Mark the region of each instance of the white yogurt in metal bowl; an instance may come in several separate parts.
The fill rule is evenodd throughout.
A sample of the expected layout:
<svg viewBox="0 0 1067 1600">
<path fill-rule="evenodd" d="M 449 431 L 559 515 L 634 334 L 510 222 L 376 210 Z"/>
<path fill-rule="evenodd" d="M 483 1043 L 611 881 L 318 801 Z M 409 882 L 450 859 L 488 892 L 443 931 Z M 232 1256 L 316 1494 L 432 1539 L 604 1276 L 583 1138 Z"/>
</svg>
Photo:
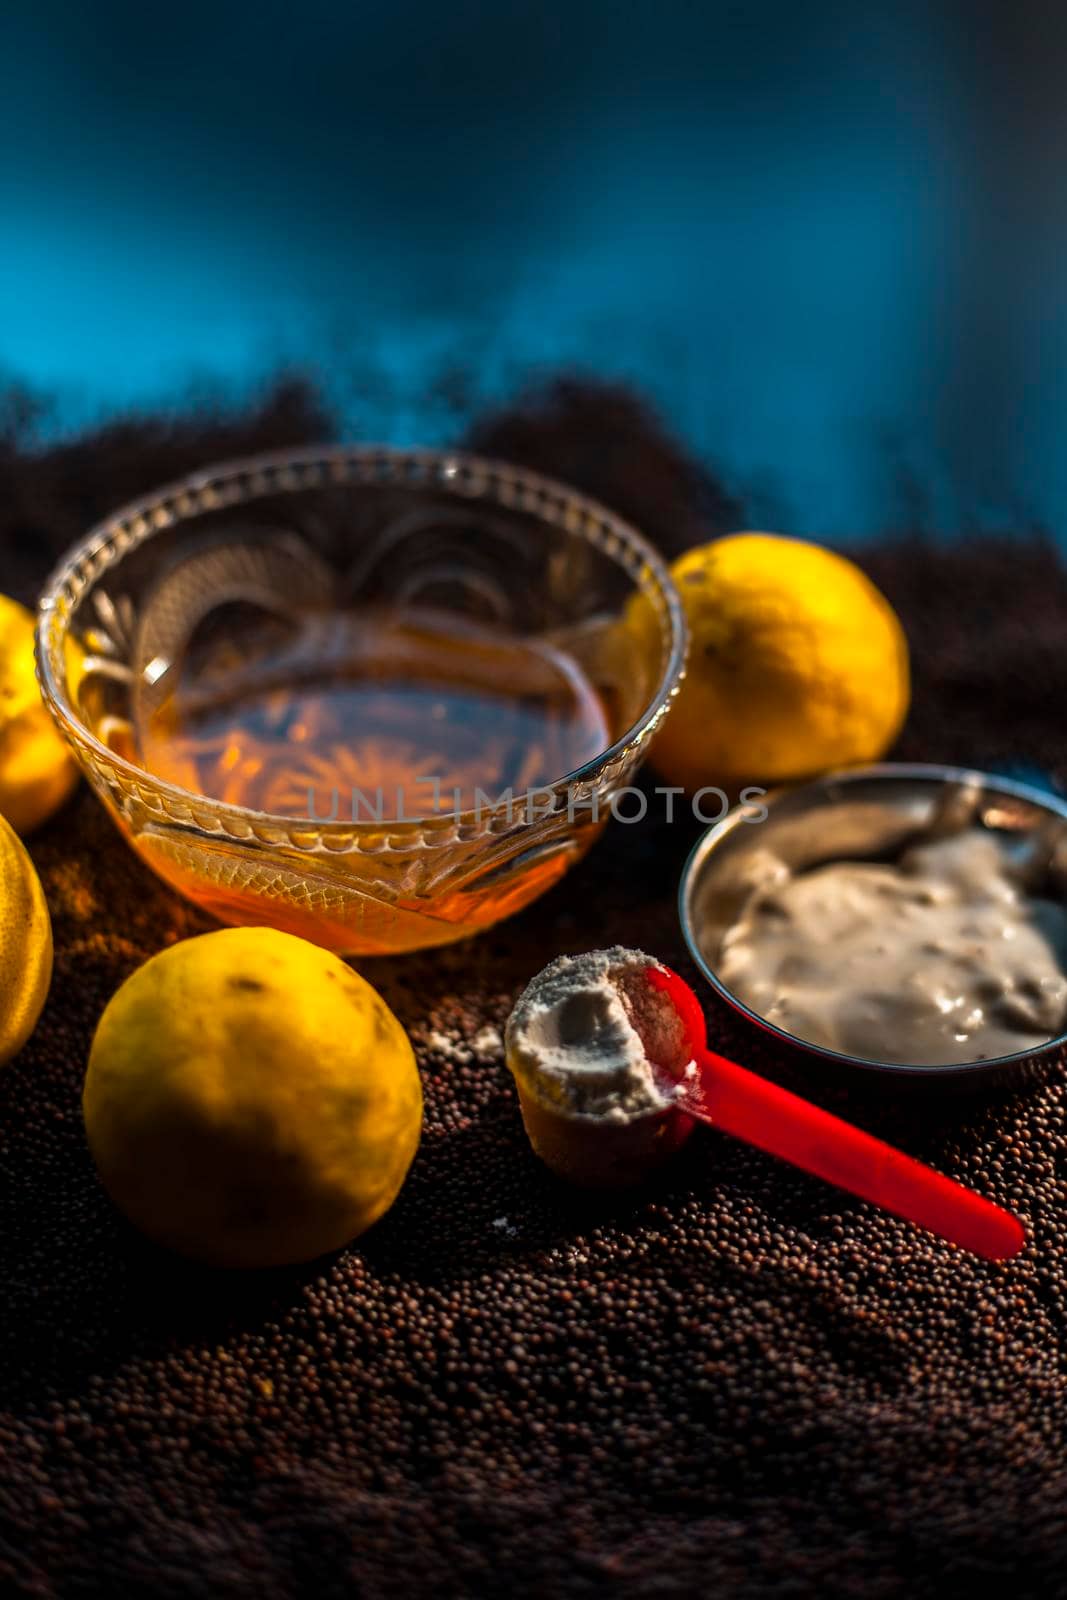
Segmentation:
<svg viewBox="0 0 1067 1600">
<path fill-rule="evenodd" d="M 1067 1028 L 1067 810 L 1059 801 L 1004 780 L 949 769 L 884 766 L 841 774 L 771 797 L 766 820 L 755 825 L 734 814 L 703 837 L 685 870 L 681 919 L 690 948 L 708 979 L 737 1010 L 821 1054 L 904 1071 L 969 1072 L 1029 1059 L 1060 1041 Z"/>
</svg>

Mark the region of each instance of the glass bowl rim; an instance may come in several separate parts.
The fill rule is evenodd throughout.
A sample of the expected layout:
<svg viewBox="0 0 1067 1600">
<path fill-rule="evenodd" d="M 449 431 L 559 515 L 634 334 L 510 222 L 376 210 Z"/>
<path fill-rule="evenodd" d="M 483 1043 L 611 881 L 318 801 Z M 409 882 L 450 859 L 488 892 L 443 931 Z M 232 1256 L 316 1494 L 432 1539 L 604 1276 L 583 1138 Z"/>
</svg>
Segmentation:
<svg viewBox="0 0 1067 1600">
<path fill-rule="evenodd" d="M 38 601 L 35 634 L 36 671 L 44 702 L 67 738 L 139 786 L 147 785 L 185 806 L 208 807 L 215 817 L 231 816 L 247 827 L 269 825 L 312 830 L 327 837 L 384 831 L 394 835 L 468 825 L 485 814 L 478 808 L 367 822 L 351 819 L 297 817 L 229 803 L 170 782 L 112 751 L 83 722 L 53 670 L 47 634 L 55 626 L 59 603 L 75 569 L 106 547 L 122 526 L 157 516 L 170 502 L 188 500 L 254 475 L 322 468 L 326 474 L 320 482 L 279 483 L 220 502 L 220 506 L 253 502 L 271 489 L 295 493 L 309 487 L 408 486 L 435 484 L 447 490 L 461 474 L 504 482 L 520 493 L 558 497 L 569 509 L 606 525 L 650 570 L 662 596 L 670 635 L 665 667 L 640 716 L 619 737 L 578 768 L 511 798 L 510 806 L 522 812 L 532 797 L 567 789 L 588 779 L 634 746 L 665 713 L 685 677 L 688 631 L 683 605 L 666 561 L 645 534 L 600 502 L 558 479 L 493 458 L 455 449 L 362 444 L 309 446 L 252 454 L 210 464 L 115 509 L 66 550 L 46 578 Z M 207 508 L 200 504 L 167 516 L 136 543 L 192 518 Z M 456 499 L 485 500 L 485 492 L 453 488 Z M 69 616 L 61 619 L 54 645 L 61 647 L 69 629 Z M 546 521 L 543 509 L 526 507 L 536 520 Z M 106 567 L 118 566 L 128 552 L 124 549 Z M 86 583 L 86 592 L 96 586 L 98 572 Z M 357 475 L 337 475 L 340 468 Z"/>
</svg>

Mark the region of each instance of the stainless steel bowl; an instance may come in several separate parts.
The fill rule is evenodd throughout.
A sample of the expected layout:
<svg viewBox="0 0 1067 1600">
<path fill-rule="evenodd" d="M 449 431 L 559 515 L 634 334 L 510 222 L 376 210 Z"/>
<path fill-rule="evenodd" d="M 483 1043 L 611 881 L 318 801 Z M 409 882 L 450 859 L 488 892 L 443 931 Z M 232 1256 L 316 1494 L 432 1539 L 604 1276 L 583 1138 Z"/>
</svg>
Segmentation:
<svg viewBox="0 0 1067 1600">
<path fill-rule="evenodd" d="M 735 919 L 752 882 L 748 875 L 758 851 L 769 851 L 792 867 L 806 868 L 839 859 L 886 858 L 942 816 L 1017 838 L 1020 848 L 1042 853 L 1050 893 L 1067 898 L 1067 803 L 1032 787 L 980 772 L 935 765 L 886 764 L 837 772 L 799 787 L 774 792 L 765 798 L 766 817 L 753 822 L 751 806 L 736 808 L 698 840 L 683 871 L 679 899 L 682 930 L 692 957 L 715 992 L 750 1023 L 824 1063 L 897 1079 L 952 1080 L 960 1084 L 1018 1083 L 1061 1056 L 1067 1043 L 1067 1031 L 1036 1048 L 981 1061 L 932 1065 L 910 1065 L 843 1054 L 786 1032 L 742 1003 L 721 981 L 715 969 L 723 935 Z"/>
</svg>

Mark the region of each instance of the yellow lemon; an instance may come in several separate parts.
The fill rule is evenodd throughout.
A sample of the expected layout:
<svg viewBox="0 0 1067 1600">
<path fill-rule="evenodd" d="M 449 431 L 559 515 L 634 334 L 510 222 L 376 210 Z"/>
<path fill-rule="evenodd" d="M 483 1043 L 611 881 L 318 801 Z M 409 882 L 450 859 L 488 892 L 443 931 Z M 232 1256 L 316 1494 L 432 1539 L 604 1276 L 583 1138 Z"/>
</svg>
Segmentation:
<svg viewBox="0 0 1067 1600">
<path fill-rule="evenodd" d="M 0 816 L 0 1064 L 18 1052 L 33 1031 L 45 1001 L 51 979 L 53 950 L 50 918 L 41 885 L 29 854 L 9 824 Z"/>
<path fill-rule="evenodd" d="M 363 1232 L 392 1205 L 413 1159 L 421 1129 L 423 1095 L 408 1035 L 375 990 L 337 957 L 297 937 L 267 928 L 230 928 L 186 940 L 158 953 L 126 980 L 105 1008 L 92 1043 L 82 1102 L 89 1144 L 103 1182 L 118 1207 L 148 1236 L 178 1252 L 219 1266 L 264 1267 L 313 1259 Z"/>
<path fill-rule="evenodd" d="M 47 819 L 69 795 L 77 779 L 77 769 L 40 696 L 34 665 L 34 620 L 29 610 L 10 598 L 0 594 L 0 812 L 20 834 L 28 832 Z"/>
<path fill-rule="evenodd" d="M 902 725 L 909 703 L 908 649 L 901 624 L 885 597 L 850 560 L 814 544 L 763 533 L 739 533 L 686 552 L 671 568 L 691 630 L 687 677 L 653 746 L 652 761 L 667 779 L 690 790 L 746 780 L 791 781 L 831 768 L 875 760 L 884 754 Z M 647 599 L 640 594 L 631 603 L 626 621 L 640 647 L 655 655 L 659 633 Z"/>
</svg>

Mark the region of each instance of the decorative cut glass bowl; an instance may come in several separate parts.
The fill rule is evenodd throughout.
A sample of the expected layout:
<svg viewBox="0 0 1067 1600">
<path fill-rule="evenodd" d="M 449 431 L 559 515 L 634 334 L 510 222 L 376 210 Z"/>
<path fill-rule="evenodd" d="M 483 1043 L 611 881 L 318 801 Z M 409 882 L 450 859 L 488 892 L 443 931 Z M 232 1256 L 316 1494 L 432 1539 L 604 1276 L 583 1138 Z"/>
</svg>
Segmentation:
<svg viewBox="0 0 1067 1600">
<path fill-rule="evenodd" d="M 57 567 L 41 597 L 37 639 L 38 667 L 44 698 L 90 782 L 133 847 L 160 877 L 225 922 L 273 924 L 346 954 L 392 953 L 449 942 L 511 915 L 549 887 L 583 854 L 604 825 L 612 796 L 628 785 L 678 687 L 684 669 L 685 629 L 681 605 L 661 557 L 640 534 L 607 510 L 564 486 L 530 472 L 452 452 L 337 447 L 267 455 L 206 469 L 116 513 L 88 534 Z M 566 651 L 606 707 L 603 749 L 527 794 L 479 797 L 478 806 L 383 818 L 312 806 L 259 810 L 182 786 L 145 765 L 142 733 L 164 689 L 205 638 L 233 637 L 238 658 L 249 616 L 327 638 L 332 618 L 361 615 L 369 607 L 451 619 L 534 647 Z M 658 660 L 641 660 L 621 620 L 628 602 L 640 591 L 657 618 Z"/>
</svg>

